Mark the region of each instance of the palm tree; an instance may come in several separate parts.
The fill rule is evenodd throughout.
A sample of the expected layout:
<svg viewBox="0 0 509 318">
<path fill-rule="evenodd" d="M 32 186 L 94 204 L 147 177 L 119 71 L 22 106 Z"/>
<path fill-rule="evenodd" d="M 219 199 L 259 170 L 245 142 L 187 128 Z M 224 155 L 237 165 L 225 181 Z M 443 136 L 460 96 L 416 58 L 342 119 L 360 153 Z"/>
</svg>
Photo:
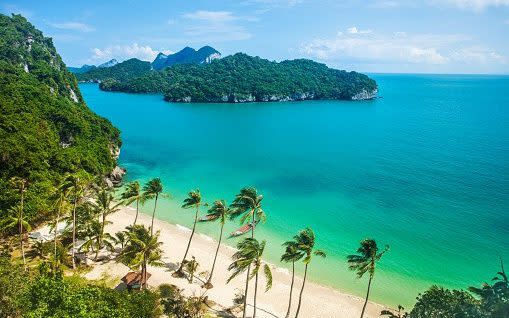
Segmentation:
<svg viewBox="0 0 509 318">
<path fill-rule="evenodd" d="M 233 210 L 230 217 L 235 218 L 241 215 L 241 223 L 243 224 L 247 222 L 251 222 L 251 237 L 254 238 L 254 231 L 257 221 L 265 221 L 266 217 L 265 213 L 262 206 L 263 195 L 258 195 L 256 188 L 251 187 L 241 189 L 230 206 Z"/>
<path fill-rule="evenodd" d="M 253 238 L 247 238 L 238 243 L 237 246 L 238 251 L 232 256 L 233 261 L 227 269 L 233 272 L 226 282 L 229 283 L 234 278 L 245 271 L 249 271 L 252 264 L 253 268 L 253 272 L 246 279 L 244 298 L 243 318 L 246 318 L 247 296 L 249 285 L 249 280 L 255 277 L 254 304 L 253 318 L 256 317 L 256 304 L 257 296 L 258 278 L 260 269 L 263 268 L 264 274 L 266 278 L 266 287 L 265 291 L 268 291 L 272 286 L 272 274 L 270 268 L 267 264 L 262 264 L 262 257 L 266 243 L 265 241 L 259 242 Z"/>
<path fill-rule="evenodd" d="M 360 242 L 360 246 L 357 250 L 357 254 L 347 256 L 349 267 L 349 269 L 356 272 L 358 278 L 362 278 L 365 273 L 369 272 L 369 278 L 367 292 L 365 300 L 360 317 L 363 318 L 366 306 L 368 301 L 372 280 L 374 276 L 376 268 L 376 264 L 381 258 L 389 249 L 389 247 L 387 244 L 384 249 L 380 251 L 375 240 L 373 239 L 365 239 Z"/>
<path fill-rule="evenodd" d="M 153 227 L 156 209 L 157 207 L 157 201 L 163 190 L 163 186 L 161 181 L 160 178 L 154 178 L 146 183 L 143 188 L 143 193 L 142 195 L 146 200 L 154 198 L 155 200 L 150 230 L 152 234 L 153 232 Z"/>
<path fill-rule="evenodd" d="M 22 253 L 22 257 L 25 271 L 27 270 L 25 254 L 23 238 L 23 226 L 24 224 L 28 225 L 28 223 L 23 221 L 24 217 L 23 215 L 24 209 L 24 197 L 28 183 L 29 182 L 25 179 L 17 177 L 12 177 L 11 182 L 15 188 L 19 191 L 20 195 L 20 204 L 18 208 L 18 222 L 20 245 Z"/>
<path fill-rule="evenodd" d="M 308 267 L 312 259 L 313 255 L 319 256 L 325 258 L 327 253 L 321 250 L 315 249 L 315 234 L 311 228 L 307 228 L 302 230 L 298 235 L 294 236 L 295 244 L 296 248 L 304 254 L 304 258 L 303 261 L 305 265 L 305 269 L 304 274 L 302 286 L 300 291 L 298 304 L 295 317 L 297 318 L 299 314 L 302 300 L 302 297 L 306 281 L 307 275 Z"/>
<path fill-rule="evenodd" d="M 31 231 L 31 227 L 26 218 L 23 214 L 22 210 L 21 205 L 16 205 L 8 210 L 8 214 L 6 218 L 0 223 L 0 230 L 11 231 L 17 230 L 21 234 L 19 235 L 20 243 L 25 270 L 27 270 L 26 264 L 25 253 L 24 248 L 23 235 L 22 236 L 23 231 Z"/>
<path fill-rule="evenodd" d="M 217 246 L 211 270 L 209 277 L 207 281 L 202 287 L 209 289 L 213 287 L 212 278 L 221 242 L 223 235 L 223 231 L 226 221 L 232 212 L 231 208 L 227 207 L 225 200 L 216 200 L 212 206 L 208 211 L 207 216 L 208 217 L 213 220 L 219 220 L 220 224 L 220 232 Z"/>
<path fill-rule="evenodd" d="M 288 318 L 290 314 L 291 307 L 292 301 L 292 295 L 294 283 L 295 273 L 295 263 L 303 258 L 304 253 L 298 249 L 297 242 L 293 241 L 287 241 L 282 245 L 286 246 L 285 253 L 281 257 L 281 262 L 292 263 L 292 276 L 290 288 L 289 299 L 287 311 L 285 317 Z"/>
<path fill-rule="evenodd" d="M 191 208 L 195 208 L 195 216 L 192 231 L 188 243 L 184 256 L 180 265 L 178 269 L 173 274 L 174 277 L 184 277 L 183 268 L 185 264 L 187 255 L 194 235 L 199 213 L 200 206 L 202 206 L 201 195 L 200 190 L 196 188 L 196 190 L 189 192 L 187 197 L 184 201 L 182 208 L 186 209 Z"/>
<path fill-rule="evenodd" d="M 71 174 L 65 178 L 63 187 L 64 187 L 68 190 L 71 197 L 73 206 L 72 213 L 72 265 L 74 270 L 76 266 L 75 261 L 76 239 L 76 210 L 78 203 L 82 198 L 84 194 L 85 188 L 84 176 L 82 176 L 79 174 Z"/>
<path fill-rule="evenodd" d="M 112 191 L 108 188 L 103 187 L 103 188 L 98 189 L 97 194 L 96 201 L 93 205 L 96 214 L 100 216 L 101 220 L 101 225 L 100 232 L 98 238 L 98 249 L 96 253 L 97 255 L 99 251 L 103 246 L 103 238 L 105 235 L 104 229 L 107 222 L 106 217 L 111 214 L 117 212 L 120 208 L 121 203 L 114 203 L 114 197 Z"/>
<path fill-rule="evenodd" d="M 121 198 L 124 200 L 125 204 L 130 204 L 134 202 L 136 202 L 136 213 L 133 225 L 136 225 L 137 220 L 139 212 L 139 203 L 144 203 L 145 199 L 144 195 L 141 191 L 141 189 L 140 185 L 138 181 L 134 181 L 129 183 L 126 187 L 125 191 L 121 194 Z"/>
<path fill-rule="evenodd" d="M 54 208 L 56 212 L 56 214 L 53 225 L 54 229 L 54 267 L 53 269 L 56 273 L 58 259 L 57 250 L 57 241 L 58 223 L 61 216 L 68 207 L 68 199 L 70 190 L 67 183 L 66 184 L 65 179 L 63 179 L 58 186 L 57 186 L 53 195 Z"/>
<path fill-rule="evenodd" d="M 149 231 L 144 225 L 134 225 L 127 227 L 129 239 L 127 244 L 119 256 L 119 260 L 131 268 L 137 270 L 141 269 L 141 274 L 142 278 L 141 285 L 142 290 L 146 288 L 147 276 L 147 265 L 156 266 L 164 266 L 164 262 L 161 262 L 162 255 L 162 251 L 161 247 L 162 243 L 158 241 L 160 232 L 158 231 L 154 234 L 149 232 Z"/>
<path fill-rule="evenodd" d="M 94 254 L 95 252 L 94 261 L 98 260 L 97 259 L 100 251 L 105 245 L 107 249 L 112 250 L 114 249 L 113 243 L 115 242 L 115 238 L 108 233 L 102 232 L 103 227 L 101 222 L 97 220 L 92 220 L 86 225 L 86 229 L 85 231 L 87 239 L 80 249 L 89 252 L 91 249 Z"/>
</svg>

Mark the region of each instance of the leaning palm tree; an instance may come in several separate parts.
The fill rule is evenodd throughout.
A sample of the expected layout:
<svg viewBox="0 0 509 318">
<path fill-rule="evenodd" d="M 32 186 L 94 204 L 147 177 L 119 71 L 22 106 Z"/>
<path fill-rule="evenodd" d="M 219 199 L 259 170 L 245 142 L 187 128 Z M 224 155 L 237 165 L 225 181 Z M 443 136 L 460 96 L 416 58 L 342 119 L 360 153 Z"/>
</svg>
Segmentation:
<svg viewBox="0 0 509 318">
<path fill-rule="evenodd" d="M 65 177 L 63 186 L 69 191 L 69 195 L 73 206 L 72 211 L 72 264 L 74 270 L 76 267 L 75 261 L 76 239 L 76 209 L 79 203 L 82 199 L 84 195 L 86 184 L 86 175 L 83 173 L 79 174 L 71 174 Z"/>
<path fill-rule="evenodd" d="M 24 221 L 23 223 L 24 218 L 23 214 L 24 210 L 24 198 L 28 182 L 25 178 L 14 177 L 10 180 L 12 184 L 20 194 L 20 203 L 18 209 L 17 207 L 18 213 L 18 219 L 17 223 L 19 231 L 20 246 L 22 253 L 22 257 L 25 271 L 27 269 L 23 238 L 23 231 Z"/>
<path fill-rule="evenodd" d="M 207 216 L 210 220 L 219 220 L 220 224 L 220 232 L 217 246 L 212 266 L 209 277 L 207 281 L 202 287 L 209 289 L 213 287 L 212 280 L 213 275 L 218 253 L 223 235 L 223 231 L 226 221 L 232 212 L 231 208 L 227 207 L 225 200 L 216 200 L 212 206 L 208 211 Z"/>
<path fill-rule="evenodd" d="M 305 269 L 304 274 L 302 286 L 300 291 L 298 304 L 295 317 L 297 318 L 299 314 L 302 301 L 302 297 L 306 281 L 307 275 L 308 267 L 312 259 L 313 255 L 319 256 L 325 258 L 327 253 L 321 250 L 315 249 L 315 234 L 311 228 L 307 228 L 302 230 L 298 235 L 294 236 L 295 245 L 298 250 L 302 252 L 304 257 L 303 261 L 305 265 Z"/>
<path fill-rule="evenodd" d="M 266 278 L 266 287 L 265 291 L 268 291 L 272 286 L 272 274 L 270 268 L 267 264 L 262 264 L 262 258 L 266 243 L 265 241 L 259 242 L 253 238 L 247 238 L 238 243 L 237 246 L 238 251 L 232 256 L 233 261 L 228 268 L 228 270 L 233 271 L 227 282 L 228 283 L 234 278 L 240 274 L 249 270 L 252 264 L 253 268 L 252 272 L 246 279 L 245 289 L 244 293 L 243 318 L 246 318 L 247 296 L 249 285 L 249 280 L 255 277 L 254 304 L 253 318 L 256 317 L 256 308 L 257 292 L 259 271 L 263 268 L 264 274 Z"/>
<path fill-rule="evenodd" d="M 254 230 L 257 222 L 261 221 L 265 221 L 266 217 L 265 213 L 262 206 L 263 195 L 258 195 L 256 188 L 251 187 L 241 189 L 230 206 L 233 210 L 231 214 L 231 218 L 235 218 L 241 215 L 241 220 L 240 220 L 242 224 L 247 223 L 251 223 L 251 237 L 254 238 Z"/>
<path fill-rule="evenodd" d="M 162 251 L 161 247 L 162 243 L 158 241 L 160 232 L 158 231 L 154 234 L 149 232 L 149 231 L 144 225 L 135 225 L 127 227 L 129 239 L 127 244 L 121 253 L 118 258 L 121 262 L 133 269 L 137 270 L 141 269 L 141 288 L 145 290 L 147 279 L 147 265 L 156 266 L 164 266 L 164 262 L 161 262 L 162 256 Z"/>
<path fill-rule="evenodd" d="M 365 239 L 360 242 L 360 246 L 357 250 L 357 254 L 347 256 L 349 267 L 349 269 L 356 272 L 358 278 L 362 278 L 365 273 L 369 273 L 369 278 L 367 292 L 364 304 L 361 313 L 361 318 L 363 318 L 365 310 L 368 300 L 370 292 L 372 280 L 374 276 L 376 268 L 376 264 L 381 258 L 389 249 L 389 247 L 387 244 L 384 249 L 380 251 L 375 240 L 373 239 Z"/>
<path fill-rule="evenodd" d="M 152 218 L 150 230 L 152 234 L 153 232 L 153 227 L 158 198 L 162 194 L 163 188 L 162 182 L 161 182 L 160 178 L 154 178 L 146 183 L 143 188 L 143 192 L 142 196 L 147 200 L 154 198 L 155 200 Z"/>
<path fill-rule="evenodd" d="M 303 258 L 304 254 L 301 250 L 298 249 L 297 241 L 287 241 L 282 245 L 286 246 L 285 253 L 281 257 L 281 262 L 292 263 L 292 275 L 289 295 L 289 299 L 287 311 L 285 317 L 288 318 L 290 314 L 291 307 L 292 301 L 292 296 L 294 283 L 295 273 L 295 263 Z"/>
<path fill-rule="evenodd" d="M 193 226 L 184 256 L 180 265 L 178 269 L 173 274 L 174 277 L 183 277 L 184 275 L 183 268 L 186 262 L 186 258 L 193 238 L 195 231 L 196 225 L 198 218 L 200 206 L 204 205 L 201 200 L 201 194 L 199 189 L 189 192 L 187 197 L 184 201 L 182 208 L 186 209 L 191 208 L 195 208 L 195 214 Z"/>
<path fill-rule="evenodd" d="M 121 194 L 121 198 L 123 199 L 125 204 L 130 204 L 134 202 L 136 202 L 136 213 L 133 225 L 136 225 L 137 220 L 139 212 L 139 203 L 144 203 L 145 201 L 144 193 L 142 193 L 140 185 L 138 181 L 134 181 L 129 183 L 126 187 L 125 191 Z"/>
</svg>

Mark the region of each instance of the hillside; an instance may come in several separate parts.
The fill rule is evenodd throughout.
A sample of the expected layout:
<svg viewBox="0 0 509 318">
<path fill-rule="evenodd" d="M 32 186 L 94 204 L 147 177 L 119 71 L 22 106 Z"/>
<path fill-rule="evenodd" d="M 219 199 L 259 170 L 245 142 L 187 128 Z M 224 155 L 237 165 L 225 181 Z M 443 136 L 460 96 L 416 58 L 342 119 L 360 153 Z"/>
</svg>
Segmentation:
<svg viewBox="0 0 509 318">
<path fill-rule="evenodd" d="M 103 64 L 97 67 L 95 67 L 83 73 L 75 73 L 76 77 L 79 81 L 102 81 L 107 79 L 111 79 L 119 81 L 123 81 L 138 77 L 151 71 L 151 66 L 150 62 L 142 61 L 136 58 L 132 58 L 121 63 L 115 64 L 112 66 L 103 66 Z"/>
<path fill-rule="evenodd" d="M 51 38 L 44 37 L 42 33 L 20 15 L 6 16 L 0 14 L 0 191 L 0 219 L 5 216 L 5 210 L 14 204 L 15 196 L 9 181 L 13 176 L 27 179 L 31 190 L 26 202 L 27 216 L 35 219 L 50 211 L 48 198 L 56 182 L 63 174 L 81 169 L 93 175 L 104 175 L 111 171 L 115 165 L 115 156 L 120 146 L 119 131 L 107 120 L 89 110 L 83 100 L 75 78 L 68 70 L 53 45 Z"/>
<path fill-rule="evenodd" d="M 256 102 L 324 99 L 353 100 L 375 98 L 377 91 L 377 85 L 375 81 L 363 74 L 332 69 L 323 64 L 305 59 L 285 61 L 279 63 L 241 53 L 213 61 L 209 64 L 202 65 L 196 64 L 177 64 L 158 72 L 150 72 L 138 77 L 125 80 L 111 80 L 105 81 L 100 85 L 101 89 L 109 91 L 120 91 L 140 93 L 164 93 L 166 100 L 174 102 Z"/>
</svg>

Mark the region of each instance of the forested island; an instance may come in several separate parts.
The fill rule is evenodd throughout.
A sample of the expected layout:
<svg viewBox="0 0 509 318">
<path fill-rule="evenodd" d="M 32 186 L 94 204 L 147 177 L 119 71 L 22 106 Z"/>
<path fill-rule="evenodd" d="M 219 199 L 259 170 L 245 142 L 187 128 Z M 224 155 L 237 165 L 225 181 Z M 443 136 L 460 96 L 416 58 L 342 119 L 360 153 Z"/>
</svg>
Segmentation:
<svg viewBox="0 0 509 318">
<path fill-rule="evenodd" d="M 175 63 L 159 71 L 154 69 L 149 62 L 132 59 L 108 68 L 98 68 L 76 75 L 79 80 L 100 82 L 100 89 L 107 91 L 117 91 L 135 93 L 162 93 L 166 101 L 177 102 L 235 103 L 252 102 L 319 100 L 359 100 L 376 98 L 377 85 L 374 80 L 363 74 L 332 69 L 323 64 L 304 59 L 275 62 L 241 53 L 233 55 L 203 63 Z M 157 58 L 152 65 L 159 60 Z"/>
</svg>

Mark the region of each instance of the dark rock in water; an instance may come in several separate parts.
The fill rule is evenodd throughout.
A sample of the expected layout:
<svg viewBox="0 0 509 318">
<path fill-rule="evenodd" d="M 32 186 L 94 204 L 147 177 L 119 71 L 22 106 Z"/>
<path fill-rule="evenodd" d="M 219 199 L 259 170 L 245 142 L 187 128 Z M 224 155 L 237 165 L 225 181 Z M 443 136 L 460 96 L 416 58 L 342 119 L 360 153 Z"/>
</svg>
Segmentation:
<svg viewBox="0 0 509 318">
<path fill-rule="evenodd" d="M 105 179 L 105 181 L 109 187 L 120 187 L 122 184 L 123 177 L 126 173 L 126 169 L 118 166 L 116 166 L 113 170 Z"/>
</svg>

